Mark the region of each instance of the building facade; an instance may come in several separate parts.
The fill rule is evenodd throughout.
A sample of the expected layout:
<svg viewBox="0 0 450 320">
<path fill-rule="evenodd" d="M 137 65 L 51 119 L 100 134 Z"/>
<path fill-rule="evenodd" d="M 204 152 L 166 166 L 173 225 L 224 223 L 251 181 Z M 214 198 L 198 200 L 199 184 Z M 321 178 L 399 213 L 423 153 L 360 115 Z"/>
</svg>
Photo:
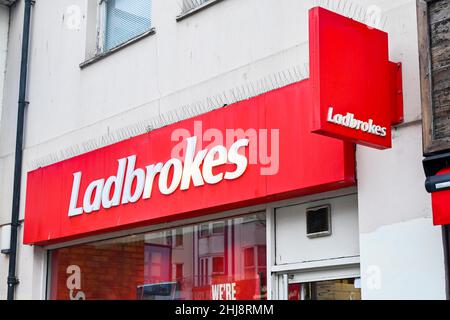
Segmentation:
<svg viewBox="0 0 450 320">
<path fill-rule="evenodd" d="M 441 228 L 433 225 L 430 195 L 424 190 L 419 46 L 416 2 L 412 0 L 343 2 L 283 0 L 212 0 L 208 1 L 142 0 L 113 1 L 75 0 L 37 0 L 32 6 L 27 95 L 20 201 L 15 299 L 404 299 L 446 299 L 446 266 Z M 285 155 L 293 157 L 291 178 L 267 180 L 261 186 L 248 184 L 245 176 L 218 183 L 209 176 L 217 191 L 191 191 L 196 203 L 162 198 L 153 206 L 138 209 L 127 204 L 127 213 L 142 216 L 141 222 L 118 215 L 122 219 L 130 219 L 125 229 L 106 224 L 101 230 L 66 233 L 61 223 L 56 232 L 45 234 L 46 226 L 52 226 L 54 216 L 41 216 L 44 222 L 34 232 L 39 241 L 23 235 L 36 202 L 51 210 L 71 194 L 59 195 L 58 189 L 32 188 L 39 174 L 77 161 L 81 167 L 98 159 L 92 172 L 84 166 L 83 176 L 74 169 L 66 179 L 72 193 L 78 177 L 81 195 L 92 180 L 111 177 L 116 185 L 121 175 L 120 150 L 126 149 L 130 156 L 122 163 L 136 161 L 136 169 L 130 175 L 139 176 L 137 167 L 176 158 L 148 155 L 146 163 L 138 163 L 142 153 L 165 150 L 170 132 L 190 124 L 193 117 L 222 130 L 252 123 L 259 113 L 242 115 L 235 105 L 250 109 L 257 104 L 269 109 L 262 100 L 278 99 L 277 90 L 286 90 L 286 103 L 303 99 L 290 92 L 310 76 L 309 10 L 317 5 L 386 32 L 389 36 L 389 60 L 402 63 L 403 121 L 392 128 L 392 148 L 379 150 L 359 145 L 348 145 L 330 137 L 318 147 L 306 148 L 290 136 L 279 141 L 281 173 Z M 0 88 L 3 64 L 6 68 L 0 122 L 0 232 L 4 233 L 11 225 L 22 31 L 25 1 L 18 1 L 9 8 L 0 7 Z M 96 212 L 93 186 L 84 206 L 75 200 L 68 215 L 94 226 L 108 210 Z M 283 126 L 296 133 L 296 125 L 287 119 L 303 113 L 280 103 L 279 109 L 264 120 L 275 128 Z M 0 255 L 0 298 L 6 299 L 9 255 Z M 7 62 L 2 64 L 2 55 L 9 9 L 9 20 Z M 271 146 L 262 157 L 269 172 L 274 160 Z M 296 186 L 297 177 L 308 177 L 308 171 L 315 171 L 309 185 Z M 182 190 L 170 191 L 160 184 L 159 192 L 182 198 Z M 173 219 L 149 218 L 161 213 L 176 212 Z M 130 181 L 130 190 L 139 188 L 139 177 Z M 315 162 L 322 162 L 323 170 L 313 169 Z M 324 182 L 317 182 L 317 173 L 322 171 Z M 144 200 L 133 199 L 138 207 Z M 268 141 L 275 135 L 269 131 Z"/>
<path fill-rule="evenodd" d="M 0 22 L 1 20 L 0 33 L 0 90 L 1 88 L 0 95 L 0 109 L 3 101 L 4 87 L 5 76 L 6 68 L 6 61 L 8 41 L 9 19 L 9 7 L 6 5 L 10 5 L 9 1 L 4 2 L 6 3 L 1 3 L 0 12 L 1 17 Z"/>
<path fill-rule="evenodd" d="M 419 47 L 420 74 L 423 123 L 423 165 L 426 178 L 426 190 L 431 194 L 432 200 L 433 221 L 436 226 L 442 226 L 444 250 L 448 276 L 450 241 L 450 210 L 448 204 L 449 191 L 446 186 L 449 179 L 448 171 L 449 161 L 449 137 L 448 126 L 450 74 L 448 66 L 449 53 L 447 49 L 450 41 L 449 23 L 450 5 L 449 1 L 417 1 L 418 11 L 417 15 L 418 23 Z"/>
</svg>

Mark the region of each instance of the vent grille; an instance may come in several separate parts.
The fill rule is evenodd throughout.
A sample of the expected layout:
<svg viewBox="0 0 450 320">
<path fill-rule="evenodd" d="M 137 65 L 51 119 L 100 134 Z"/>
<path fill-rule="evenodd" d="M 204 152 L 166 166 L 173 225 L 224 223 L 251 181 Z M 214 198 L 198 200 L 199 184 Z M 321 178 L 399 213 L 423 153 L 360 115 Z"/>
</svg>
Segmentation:
<svg viewBox="0 0 450 320">
<path fill-rule="evenodd" d="M 325 205 L 323 206 L 308 208 L 306 212 L 307 237 L 311 238 L 327 236 L 331 235 L 331 205 Z"/>
</svg>

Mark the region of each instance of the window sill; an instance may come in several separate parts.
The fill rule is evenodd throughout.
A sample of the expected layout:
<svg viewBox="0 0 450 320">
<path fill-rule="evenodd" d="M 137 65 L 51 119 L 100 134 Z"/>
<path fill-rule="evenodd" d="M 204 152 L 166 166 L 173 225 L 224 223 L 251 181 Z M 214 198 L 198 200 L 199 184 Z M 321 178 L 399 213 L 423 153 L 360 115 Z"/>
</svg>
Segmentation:
<svg viewBox="0 0 450 320">
<path fill-rule="evenodd" d="M 79 65 L 80 69 L 82 69 L 113 54 L 132 44 L 133 44 L 143 39 L 156 33 L 156 32 L 155 28 L 152 28 L 147 31 L 111 49 L 105 52 L 101 53 L 98 54 L 93 57 L 86 60 Z"/>
<path fill-rule="evenodd" d="M 201 11 L 205 9 L 222 1 L 224 0 L 211 0 L 207 2 L 206 2 L 201 5 L 191 9 L 189 11 L 183 12 L 179 15 L 176 17 L 176 21 L 179 22 Z"/>
</svg>

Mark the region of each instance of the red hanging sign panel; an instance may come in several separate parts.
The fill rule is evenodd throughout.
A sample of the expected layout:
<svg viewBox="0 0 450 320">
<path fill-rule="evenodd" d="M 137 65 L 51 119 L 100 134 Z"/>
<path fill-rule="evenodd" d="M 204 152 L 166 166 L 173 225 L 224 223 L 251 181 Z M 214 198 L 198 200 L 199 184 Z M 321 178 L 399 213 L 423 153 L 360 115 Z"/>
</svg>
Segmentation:
<svg viewBox="0 0 450 320">
<path fill-rule="evenodd" d="M 380 149 L 391 148 L 391 124 L 401 122 L 403 115 L 403 110 L 401 90 L 401 70 L 400 65 L 388 61 L 388 37 L 386 33 L 322 8 L 315 8 L 310 11 L 309 29 L 310 35 L 310 78 L 312 89 L 312 127 L 313 132 Z"/>
</svg>

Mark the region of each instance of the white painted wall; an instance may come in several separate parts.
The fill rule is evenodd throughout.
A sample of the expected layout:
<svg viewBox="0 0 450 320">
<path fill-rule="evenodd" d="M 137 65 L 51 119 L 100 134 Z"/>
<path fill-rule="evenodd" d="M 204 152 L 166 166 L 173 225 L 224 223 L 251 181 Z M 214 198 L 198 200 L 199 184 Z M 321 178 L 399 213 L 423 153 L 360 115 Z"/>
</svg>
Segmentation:
<svg viewBox="0 0 450 320">
<path fill-rule="evenodd" d="M 9 8 L 5 6 L 0 5 L 0 126 L 1 124 L 1 117 L 3 101 L 4 89 L 5 72 L 6 64 L 7 48 L 8 40 L 9 18 Z"/>
<path fill-rule="evenodd" d="M 359 256 L 358 208 L 356 195 L 351 195 L 342 197 L 327 199 L 308 203 L 277 208 L 275 212 L 275 239 L 276 263 L 277 265 L 309 262 L 330 259 Z M 306 209 L 313 207 L 321 206 L 322 205 L 331 205 L 331 228 L 332 232 L 330 236 L 314 238 L 308 238 L 306 231 Z"/>
<path fill-rule="evenodd" d="M 4 90 L 5 72 L 6 64 L 7 50 L 8 40 L 9 18 L 9 8 L 5 6 L 0 5 L 0 129 L 2 125 L 2 117 Z M 0 280 L 0 290 L 5 293 L 2 295 L 0 292 L 0 298 L 7 293 L 6 292 L 6 282 L 8 269 L 6 268 L 8 260 L 5 256 L 0 254 Z M 0 189 L 4 184 L 4 173 L 3 164 L 2 160 L 0 160 Z M 10 197 L 6 197 L 7 201 L 9 201 Z M 2 139 L 2 135 L 0 135 L 0 140 Z M 0 227 L 2 223 L 0 218 Z M 1 234 L 1 228 L 0 231 Z M 1 236 L 0 239 L 1 242 Z"/>
<path fill-rule="evenodd" d="M 445 275 L 442 267 L 444 263 L 442 254 L 441 235 L 439 228 L 433 227 L 429 218 L 419 218 L 380 227 L 376 231 L 368 233 L 362 233 L 360 238 L 361 252 L 362 295 L 362 299 L 395 299 L 445 299 Z"/>
<path fill-rule="evenodd" d="M 400 129 L 394 133 L 393 149 L 380 152 L 359 146 L 357 152 L 358 177 L 358 198 L 360 229 L 361 269 L 363 289 L 362 293 L 363 299 L 445 299 L 445 283 L 444 262 L 441 229 L 432 225 L 430 196 L 424 191 L 424 177 L 421 165 L 422 151 L 420 142 L 421 136 L 421 126 L 419 122 Z"/>
<path fill-rule="evenodd" d="M 86 50 L 87 0 L 38 0 L 33 9 L 28 98 L 31 103 L 27 111 L 21 214 L 22 219 L 25 196 L 26 172 L 34 167 L 38 159 L 151 117 L 219 93 L 244 83 L 296 66 L 301 66 L 308 61 L 307 30 L 308 17 L 307 11 L 314 1 L 282 0 L 226 0 L 178 23 L 174 19 L 180 13 L 179 0 L 154 0 L 153 19 L 157 33 L 81 70 L 78 65 L 85 59 Z M 421 166 L 420 123 L 399 128 L 394 137 L 394 149 L 387 151 L 379 151 L 358 147 L 358 196 L 361 260 L 363 272 L 371 265 L 378 263 L 384 279 L 382 288 L 376 291 L 363 287 L 363 298 L 444 298 L 444 283 L 442 247 L 439 228 L 431 227 L 429 197 L 424 191 Z M 363 6 L 378 5 L 387 17 L 385 29 L 390 33 L 390 59 L 403 62 L 405 113 L 407 123 L 420 118 L 419 78 L 415 0 L 356 0 L 352 2 Z M 23 5 L 21 0 L 11 11 L 10 43 L 7 64 L 4 100 L 0 128 L 0 225 L 10 221 L 17 102 Z M 17 298 L 44 298 L 44 250 L 37 248 L 20 246 L 18 275 L 21 282 L 17 289 Z M 79 6 L 82 15 L 80 27 L 70 29 L 67 23 L 72 17 L 66 10 L 73 5 Z M 5 298 L 7 259 L 0 257 L 0 299 Z M 392 245 L 381 252 L 373 248 L 383 248 L 386 242 Z M 417 262 L 418 267 L 412 269 L 411 262 Z"/>
</svg>

